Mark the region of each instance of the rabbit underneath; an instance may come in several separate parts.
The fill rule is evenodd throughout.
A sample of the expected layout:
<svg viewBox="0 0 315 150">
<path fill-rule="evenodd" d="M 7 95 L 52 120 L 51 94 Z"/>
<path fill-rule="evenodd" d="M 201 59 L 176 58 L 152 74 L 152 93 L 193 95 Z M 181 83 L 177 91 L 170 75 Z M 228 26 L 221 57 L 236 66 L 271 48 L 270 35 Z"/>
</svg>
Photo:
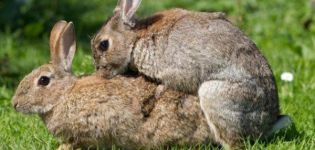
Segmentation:
<svg viewBox="0 0 315 150">
<path fill-rule="evenodd" d="M 120 0 L 114 12 L 114 14 L 101 28 L 91 41 L 91 46 L 97 70 L 102 73 L 104 77 L 111 78 L 119 74 L 122 74 L 130 70 L 138 72 L 155 81 L 169 88 L 198 96 L 200 100 L 200 104 L 212 132 L 214 132 L 218 141 L 231 141 L 223 137 L 218 131 L 222 128 L 227 128 L 224 124 L 218 123 L 224 120 L 235 126 L 228 133 L 232 135 L 240 134 L 238 129 L 244 126 L 249 126 L 246 119 L 241 119 L 245 116 L 255 118 L 262 118 L 261 122 L 255 122 L 253 126 L 259 125 L 265 123 L 270 125 L 276 120 L 280 113 L 277 89 L 273 73 L 267 61 L 256 46 L 241 30 L 234 26 L 226 19 L 224 14 L 219 12 L 210 13 L 204 12 L 195 12 L 182 9 L 176 9 L 166 10 L 158 13 L 145 19 L 137 19 L 134 15 L 142 0 Z M 212 116 L 211 113 L 221 111 L 221 116 Z M 263 129 L 268 130 L 268 125 Z M 156 89 L 166 89 L 162 87 Z"/>
<path fill-rule="evenodd" d="M 225 107 L 226 101 L 219 102 L 218 106 L 222 106 L 223 110 L 214 109 L 210 111 L 210 119 L 214 119 L 211 123 L 221 125 L 217 128 L 215 133 L 210 130 L 203 112 L 200 107 L 198 97 L 175 91 L 168 89 L 161 95 L 159 99 L 155 99 L 155 91 L 158 85 L 148 81 L 142 76 L 133 77 L 117 76 L 109 80 L 104 78 L 97 74 L 78 78 L 71 73 L 71 68 L 72 60 L 75 54 L 76 46 L 73 22 L 60 21 L 55 24 L 51 32 L 50 41 L 51 62 L 34 70 L 21 81 L 12 100 L 13 105 L 17 111 L 25 113 L 38 113 L 50 132 L 60 140 L 62 144 L 58 149 L 89 148 L 110 148 L 113 144 L 124 149 L 141 149 L 162 148 L 166 146 L 177 145 L 183 145 L 188 146 L 202 144 L 211 144 L 215 143 L 224 145 L 228 148 L 239 148 L 242 144 L 241 137 L 252 137 L 256 139 L 284 127 L 288 117 L 272 116 L 277 114 L 265 113 L 260 109 L 252 110 L 261 115 L 258 117 L 244 114 L 242 118 L 237 117 L 235 113 L 238 109 Z M 234 125 L 231 120 L 237 122 L 241 121 L 245 122 L 242 126 Z M 218 132 L 225 141 L 217 141 L 216 138 Z M 244 111 L 248 111 L 250 109 L 243 107 Z M 221 113 L 229 111 L 233 114 Z M 224 118 L 219 120 L 216 118 Z M 272 118 L 280 118 L 275 120 Z"/>
<path fill-rule="evenodd" d="M 212 137 L 206 121 L 200 108 L 198 98 L 194 96 L 169 90 L 158 100 L 154 100 L 154 92 L 157 85 L 146 80 L 142 77 L 128 77 L 118 76 L 110 80 L 105 79 L 96 74 L 89 76 L 78 78 L 71 73 L 71 65 L 73 57 L 75 53 L 75 42 L 74 27 L 72 22 L 58 21 L 52 30 L 50 40 L 51 56 L 51 60 L 49 64 L 45 64 L 34 70 L 21 81 L 13 98 L 13 105 L 17 111 L 25 113 L 37 113 L 42 119 L 50 132 L 61 140 L 61 142 L 67 145 L 71 145 L 70 149 L 79 147 L 86 148 L 96 147 L 97 148 L 109 148 L 114 144 L 125 149 L 130 149 L 155 148 L 172 145 L 196 145 L 206 143 L 211 143 Z M 62 145 L 61 149 L 67 147 Z"/>
</svg>

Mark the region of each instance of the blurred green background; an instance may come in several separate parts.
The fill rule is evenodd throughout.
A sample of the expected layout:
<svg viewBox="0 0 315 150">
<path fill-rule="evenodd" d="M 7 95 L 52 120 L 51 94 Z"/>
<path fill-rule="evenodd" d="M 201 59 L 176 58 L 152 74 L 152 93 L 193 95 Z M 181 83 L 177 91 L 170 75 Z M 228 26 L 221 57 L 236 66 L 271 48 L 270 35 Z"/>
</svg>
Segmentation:
<svg viewBox="0 0 315 150">
<path fill-rule="evenodd" d="M 259 142 L 254 144 L 248 145 L 248 149 L 315 149 L 315 119 L 314 115 L 315 105 L 315 77 L 314 73 L 315 67 L 315 18 L 315 0 L 310 0 L 158 0 L 144 0 L 137 14 L 141 17 L 149 16 L 157 11 L 177 7 L 198 11 L 224 11 L 231 21 L 242 29 L 258 46 L 269 61 L 277 79 L 282 112 L 291 116 L 294 120 L 298 133 L 291 131 L 274 139 L 268 144 Z M 105 20 L 111 15 L 117 0 L 91 0 L 87 1 L 73 0 L 0 0 L 0 7 L 0 149 L 55 149 L 58 144 L 56 140 L 49 134 L 37 116 L 29 117 L 15 112 L 11 107 L 10 100 L 19 81 L 34 68 L 49 61 L 49 50 L 48 41 L 50 31 L 55 22 L 62 19 L 74 22 L 78 38 L 78 50 L 74 62 L 73 70 L 76 75 L 88 74 L 94 71 L 89 43 L 91 37 L 102 25 Z M 294 79 L 291 83 L 280 80 L 281 73 L 288 71 L 294 74 Z"/>
</svg>

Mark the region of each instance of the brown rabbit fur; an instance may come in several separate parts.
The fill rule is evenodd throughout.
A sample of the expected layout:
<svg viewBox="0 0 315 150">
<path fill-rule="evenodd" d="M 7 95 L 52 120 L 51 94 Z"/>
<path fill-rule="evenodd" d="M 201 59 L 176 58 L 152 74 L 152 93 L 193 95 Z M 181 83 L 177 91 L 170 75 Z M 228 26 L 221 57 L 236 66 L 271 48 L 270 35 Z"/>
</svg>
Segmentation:
<svg viewBox="0 0 315 150">
<path fill-rule="evenodd" d="M 150 106 L 147 102 L 154 96 L 154 92 L 156 85 L 146 81 L 140 77 L 136 78 L 118 77 L 111 80 L 102 79 L 96 76 L 92 76 L 77 80 L 74 86 L 64 98 L 66 101 L 60 102 L 51 112 L 41 115 L 48 128 L 55 136 L 60 137 L 65 141 L 73 144 L 74 147 L 85 147 L 89 146 L 110 147 L 114 144 L 122 148 L 130 149 L 149 148 L 157 148 L 165 146 L 169 146 L 169 144 L 188 145 L 194 145 L 211 142 L 211 135 L 206 121 L 200 108 L 198 98 L 193 96 L 186 96 L 180 93 L 172 91 L 168 91 Z M 151 107 L 148 111 L 145 107 Z"/>
<path fill-rule="evenodd" d="M 51 49 L 51 63 L 43 65 L 33 71 L 22 80 L 19 85 L 13 98 L 13 104 L 17 111 L 28 113 L 38 113 L 51 133 L 60 139 L 62 143 L 71 145 L 70 149 L 80 147 L 84 148 L 93 147 L 103 148 L 110 147 L 114 144 L 125 149 L 156 148 L 173 145 L 193 145 L 207 143 L 211 143 L 213 135 L 210 132 L 205 118 L 200 108 L 198 99 L 197 97 L 169 90 L 166 91 L 159 99 L 155 100 L 154 93 L 157 85 L 147 81 L 142 77 L 126 77 L 118 76 L 110 80 L 99 77 L 97 74 L 80 78 L 75 77 L 71 72 L 71 64 L 75 51 L 74 28 L 72 22 L 59 21 L 54 27 L 51 33 L 50 45 Z"/>
<path fill-rule="evenodd" d="M 38 113 L 51 133 L 60 139 L 63 144 L 70 144 L 75 148 L 81 147 L 86 148 L 90 147 L 109 148 L 114 144 L 119 147 L 127 149 L 152 148 L 158 148 L 175 144 L 182 145 L 193 145 L 211 143 L 211 135 L 206 121 L 200 108 L 198 98 L 169 90 L 162 95 L 160 99 L 154 100 L 154 104 L 148 103 L 154 96 L 154 92 L 157 85 L 151 83 L 140 77 L 135 78 L 131 77 L 116 77 L 110 80 L 104 79 L 95 75 L 71 81 L 67 84 L 59 84 L 58 88 L 52 90 L 62 90 L 50 92 L 50 89 L 45 92 L 49 94 L 54 93 L 60 96 L 52 97 L 48 96 L 42 97 L 42 93 L 38 93 L 37 97 L 26 97 L 25 91 L 21 90 L 24 83 L 28 84 L 37 79 L 39 70 L 34 70 L 35 76 L 27 76 L 21 83 L 14 98 L 14 102 L 18 111 L 29 113 Z M 51 109 L 40 110 L 39 105 L 43 106 L 48 105 L 53 105 Z M 43 65 L 40 70 L 49 70 L 51 65 Z M 36 101 L 36 105 L 32 102 Z"/>
</svg>

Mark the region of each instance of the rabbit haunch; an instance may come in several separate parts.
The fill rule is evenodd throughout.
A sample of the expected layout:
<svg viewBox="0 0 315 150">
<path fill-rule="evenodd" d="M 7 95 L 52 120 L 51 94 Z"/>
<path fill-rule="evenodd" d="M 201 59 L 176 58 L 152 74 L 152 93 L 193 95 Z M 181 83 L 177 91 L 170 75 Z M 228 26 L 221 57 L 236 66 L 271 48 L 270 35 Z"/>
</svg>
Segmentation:
<svg viewBox="0 0 315 150">
<path fill-rule="evenodd" d="M 123 72 L 129 69 L 136 70 L 153 79 L 159 80 L 168 87 L 178 90 L 191 93 L 196 93 L 202 82 L 213 80 L 224 80 L 234 82 L 258 82 L 262 79 L 273 81 L 273 75 L 266 60 L 261 54 L 252 41 L 246 37 L 243 33 L 224 18 L 224 14 L 218 13 L 193 12 L 180 9 L 173 9 L 158 13 L 146 19 L 136 21 L 135 26 L 129 30 L 124 28 L 120 29 L 118 13 L 112 17 L 108 22 L 96 35 L 92 41 L 92 45 L 95 61 L 98 68 L 110 77 Z M 98 42 L 107 39 L 112 40 L 110 48 L 105 52 L 99 52 L 98 47 Z M 118 35 L 115 30 L 121 34 L 125 34 L 124 40 L 112 36 Z"/>
</svg>

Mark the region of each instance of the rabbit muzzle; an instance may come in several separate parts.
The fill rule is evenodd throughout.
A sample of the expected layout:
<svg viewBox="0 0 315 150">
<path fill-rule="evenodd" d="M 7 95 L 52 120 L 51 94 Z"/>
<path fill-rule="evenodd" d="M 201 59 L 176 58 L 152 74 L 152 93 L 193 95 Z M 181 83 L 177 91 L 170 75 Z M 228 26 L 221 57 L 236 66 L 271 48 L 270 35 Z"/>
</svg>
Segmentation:
<svg viewBox="0 0 315 150">
<path fill-rule="evenodd" d="M 115 72 L 110 65 L 105 65 L 107 66 L 98 66 L 96 67 L 97 71 L 97 75 L 98 74 L 107 79 L 111 79 L 112 78 L 119 73 L 115 73 Z"/>
</svg>

